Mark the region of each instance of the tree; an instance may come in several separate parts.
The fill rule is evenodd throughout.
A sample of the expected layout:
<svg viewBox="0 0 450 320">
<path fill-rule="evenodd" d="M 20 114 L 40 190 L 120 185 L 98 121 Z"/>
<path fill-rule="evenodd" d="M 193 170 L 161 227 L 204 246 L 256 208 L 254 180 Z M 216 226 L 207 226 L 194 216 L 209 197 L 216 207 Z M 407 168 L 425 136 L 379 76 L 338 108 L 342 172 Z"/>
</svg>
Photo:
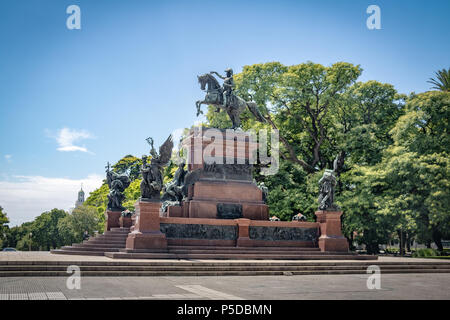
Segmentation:
<svg viewBox="0 0 450 320">
<path fill-rule="evenodd" d="M 349 169 L 354 165 L 373 165 L 379 162 L 382 157 L 382 151 L 392 144 L 393 140 L 389 133 L 396 123 L 398 119 L 403 113 L 405 96 L 399 95 L 392 85 L 388 84 L 384 84 L 376 81 L 369 81 L 364 83 L 358 82 L 349 88 L 346 92 L 342 94 L 342 99 L 334 113 L 337 132 L 331 135 L 336 140 L 332 143 L 338 145 L 340 150 L 341 172 L 342 170 L 343 162 L 347 161 L 347 169 Z"/>
<path fill-rule="evenodd" d="M 397 182 L 403 185 L 410 182 L 411 187 L 402 192 L 409 192 L 409 198 L 414 197 L 415 201 L 411 206 L 415 211 L 415 220 L 421 233 L 420 238 L 426 239 L 431 237 L 440 251 L 444 250 L 441 241 L 443 237 L 449 235 L 450 226 L 449 165 L 450 141 L 448 120 L 450 116 L 450 92 L 431 91 L 417 95 L 412 95 L 407 102 L 405 115 L 401 117 L 391 132 L 397 149 L 396 158 L 405 156 L 410 167 L 407 176 Z M 396 185 L 392 185 L 393 191 Z"/>
<path fill-rule="evenodd" d="M 280 131 L 280 139 L 286 151 L 282 155 L 285 159 L 298 164 L 306 171 L 310 173 L 324 168 L 332 162 L 332 154 L 336 152 L 329 143 L 330 138 L 329 133 L 330 128 L 333 124 L 329 112 L 338 106 L 340 96 L 361 74 L 361 68 L 348 63 L 340 62 L 328 67 L 310 62 L 286 67 L 277 62 L 271 63 L 245 66 L 242 73 L 236 76 L 237 93 L 252 98 L 264 112 L 266 118 L 271 127 Z"/>
<path fill-rule="evenodd" d="M 5 212 L 3 212 L 3 209 L 0 205 L 0 248 L 6 247 L 3 245 L 6 244 L 6 237 L 8 229 L 7 223 L 9 223 L 9 220 Z"/>
<path fill-rule="evenodd" d="M 58 222 L 58 230 L 63 240 L 63 243 L 66 245 L 72 244 L 74 242 L 78 242 L 82 241 L 83 234 L 86 230 L 90 235 L 94 234 L 94 231 L 98 231 L 99 223 L 99 219 L 97 209 L 86 205 L 82 205 L 74 209 L 71 214 L 65 217 Z"/>
<path fill-rule="evenodd" d="M 410 151 L 422 154 L 442 153 L 440 152 L 450 153 L 450 137 L 449 133 L 450 105 L 450 92 L 431 91 L 420 94 L 410 96 L 407 102 L 405 115 L 400 118 L 391 132 L 396 145 L 403 146 Z"/>
<path fill-rule="evenodd" d="M 242 73 L 235 75 L 236 93 L 245 98 L 255 101 L 269 123 L 268 128 L 280 130 L 281 150 L 280 171 L 274 176 L 256 176 L 257 181 L 264 181 L 269 188 L 268 204 L 271 212 L 284 220 L 290 220 L 293 214 L 300 212 L 312 220 L 317 206 L 318 182 L 324 168 L 331 168 L 334 159 L 338 154 L 338 177 L 341 173 L 348 172 L 344 178 L 338 180 L 337 201 L 341 203 L 344 209 L 344 232 L 351 242 L 354 230 L 360 229 L 358 240 L 366 244 L 369 250 L 377 253 L 379 241 L 385 241 L 389 236 L 386 232 L 378 234 L 370 230 L 379 227 L 372 215 L 376 207 L 368 205 L 364 209 L 357 205 L 360 201 L 364 203 L 375 199 L 359 199 L 359 193 L 354 190 L 358 172 L 354 178 L 351 171 L 358 166 L 372 165 L 381 162 L 383 151 L 394 142 L 389 132 L 403 113 L 404 103 L 404 96 L 398 94 L 392 85 L 372 81 L 355 83 L 361 72 L 361 67 L 342 62 L 328 67 L 310 62 L 292 66 L 284 66 L 276 61 L 268 63 L 245 66 Z M 230 125 L 225 113 L 217 113 L 210 107 L 207 114 L 207 125 L 222 128 Z M 256 129 L 264 127 L 244 111 L 242 123 L 244 129 Z"/>
<path fill-rule="evenodd" d="M 66 211 L 54 208 L 50 211 L 44 212 L 34 220 L 31 226 L 32 238 L 32 242 L 44 250 L 48 250 L 59 247 L 64 244 L 62 237 L 58 230 L 57 226 L 59 221 L 68 215 Z"/>
<path fill-rule="evenodd" d="M 136 157 L 131 155 L 126 155 L 115 164 L 112 166 L 113 170 L 119 174 L 126 173 L 129 175 L 131 181 L 132 181 L 139 178 L 141 173 L 140 172 L 140 167 L 142 164 L 142 159 Z"/>
<path fill-rule="evenodd" d="M 113 170 L 119 174 L 126 173 L 130 175 L 131 182 L 128 188 L 124 190 L 125 199 L 122 205 L 129 210 L 134 210 L 134 205 L 140 196 L 140 167 L 142 163 L 142 160 L 132 155 L 126 155 L 116 163 L 112 165 Z M 102 232 L 104 228 L 105 218 L 105 213 L 108 201 L 109 187 L 104 179 L 102 186 L 90 193 L 85 202 L 86 206 L 93 208 L 97 211 L 98 224 L 97 231 Z M 172 162 L 164 171 L 164 182 L 167 182 L 173 175 L 177 168 Z M 61 227 L 68 228 L 68 223 L 66 220 Z"/>
<path fill-rule="evenodd" d="M 436 72 L 435 71 L 436 78 L 430 78 L 428 82 L 434 85 L 432 89 L 449 92 L 450 90 L 450 68 L 446 70 L 445 68 Z"/>
</svg>

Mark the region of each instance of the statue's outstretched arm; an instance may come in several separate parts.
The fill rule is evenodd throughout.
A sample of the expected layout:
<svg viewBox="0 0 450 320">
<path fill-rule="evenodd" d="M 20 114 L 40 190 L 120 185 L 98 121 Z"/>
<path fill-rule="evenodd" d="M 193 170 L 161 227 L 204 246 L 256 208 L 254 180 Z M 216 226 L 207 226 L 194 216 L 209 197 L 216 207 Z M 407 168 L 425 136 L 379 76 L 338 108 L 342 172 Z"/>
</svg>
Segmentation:
<svg viewBox="0 0 450 320">
<path fill-rule="evenodd" d="M 224 80 L 227 78 L 221 75 L 217 72 L 216 71 L 212 71 L 209 73 L 213 74 L 217 74 L 216 75 L 223 80 Z"/>
</svg>

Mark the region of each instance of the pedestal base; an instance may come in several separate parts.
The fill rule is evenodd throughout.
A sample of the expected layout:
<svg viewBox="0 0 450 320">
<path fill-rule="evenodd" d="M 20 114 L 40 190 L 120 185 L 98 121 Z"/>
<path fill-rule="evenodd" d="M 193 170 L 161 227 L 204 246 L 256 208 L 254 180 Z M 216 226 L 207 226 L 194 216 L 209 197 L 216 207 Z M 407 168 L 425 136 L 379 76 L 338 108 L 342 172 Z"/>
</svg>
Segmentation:
<svg viewBox="0 0 450 320">
<path fill-rule="evenodd" d="M 155 248 L 162 249 L 167 248 L 167 240 L 164 234 L 160 232 L 158 233 L 138 233 L 132 232 L 134 233 L 130 233 L 126 241 L 126 248 L 129 249 L 157 249 Z"/>
<path fill-rule="evenodd" d="M 318 244 L 321 251 L 342 252 L 347 252 L 349 251 L 349 247 L 347 239 L 344 237 L 337 238 L 323 237 L 321 236 L 319 239 Z"/>
<path fill-rule="evenodd" d="M 136 211 L 136 218 L 133 230 L 128 236 L 126 242 L 126 249 L 142 249 L 167 248 L 167 243 L 166 236 L 160 230 L 160 215 L 159 215 L 161 204 L 160 202 L 150 201 L 142 201 L 138 200 L 135 205 Z"/>
<path fill-rule="evenodd" d="M 121 216 L 121 211 L 112 211 L 108 210 L 107 209 L 106 214 L 105 231 L 110 231 L 111 228 L 119 228 L 120 226 L 120 222 L 119 220 Z"/>
<path fill-rule="evenodd" d="M 262 200 L 262 195 L 261 191 L 257 186 L 250 182 L 244 181 L 214 180 L 204 180 L 196 182 L 192 188 L 192 198 L 184 205 L 188 206 L 188 218 L 219 218 L 218 205 L 222 204 L 239 206 L 243 218 L 254 220 L 268 220 L 268 206 Z"/>
<path fill-rule="evenodd" d="M 341 222 L 340 218 L 343 212 L 339 211 L 317 211 L 316 213 L 317 221 L 320 226 L 320 236 L 318 240 L 319 247 L 322 251 L 349 252 L 349 247 L 347 239 L 342 235 L 341 226 Z"/>
<path fill-rule="evenodd" d="M 130 228 L 132 225 L 132 218 L 130 217 L 125 217 L 121 216 L 119 219 L 119 223 L 121 228 Z"/>
</svg>

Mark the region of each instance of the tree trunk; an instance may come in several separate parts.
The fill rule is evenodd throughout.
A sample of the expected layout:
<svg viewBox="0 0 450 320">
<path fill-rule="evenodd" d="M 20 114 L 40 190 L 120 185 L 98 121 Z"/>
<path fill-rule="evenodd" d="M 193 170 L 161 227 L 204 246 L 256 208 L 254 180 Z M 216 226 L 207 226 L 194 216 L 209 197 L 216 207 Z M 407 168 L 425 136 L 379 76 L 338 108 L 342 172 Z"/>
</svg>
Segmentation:
<svg viewBox="0 0 450 320">
<path fill-rule="evenodd" d="M 354 239 L 353 238 L 353 231 L 350 235 L 350 237 L 346 237 L 346 238 L 348 242 L 350 251 L 354 251 L 355 249 L 354 245 L 353 244 Z"/>
<path fill-rule="evenodd" d="M 406 252 L 411 252 L 411 235 L 408 231 L 408 233 L 406 233 Z"/>
<path fill-rule="evenodd" d="M 404 256 L 405 252 L 405 236 L 403 231 L 402 230 L 398 230 L 397 233 L 398 233 L 399 241 L 399 252 L 400 256 Z"/>
<path fill-rule="evenodd" d="M 378 243 L 368 243 L 367 245 L 366 243 L 366 248 L 367 254 L 378 254 L 379 252 L 379 247 Z"/>
<path fill-rule="evenodd" d="M 442 234 L 438 229 L 437 227 L 433 227 L 432 230 L 432 236 L 433 240 L 435 243 L 437 247 L 440 252 L 443 252 L 442 238 Z"/>
</svg>

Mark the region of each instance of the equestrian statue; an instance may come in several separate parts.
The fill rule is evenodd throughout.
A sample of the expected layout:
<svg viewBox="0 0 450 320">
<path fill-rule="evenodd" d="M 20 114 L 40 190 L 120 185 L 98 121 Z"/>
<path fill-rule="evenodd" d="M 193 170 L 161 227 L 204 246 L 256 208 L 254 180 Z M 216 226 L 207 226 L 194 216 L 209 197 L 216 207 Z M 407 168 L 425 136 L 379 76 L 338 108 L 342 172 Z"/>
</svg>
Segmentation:
<svg viewBox="0 0 450 320">
<path fill-rule="evenodd" d="M 213 70 L 209 73 L 198 76 L 198 81 L 200 84 L 202 90 L 206 90 L 206 95 L 204 100 L 200 100 L 196 102 L 197 112 L 197 116 L 202 113 L 201 108 L 202 104 L 212 105 L 216 107 L 216 112 L 219 112 L 221 108 L 226 111 L 232 122 L 232 129 L 236 129 L 240 127 L 240 114 L 245 110 L 246 106 L 259 122 L 266 122 L 266 120 L 259 111 L 256 103 L 251 101 L 246 101 L 233 93 L 234 89 L 233 70 L 229 68 L 225 70 L 227 76 L 223 76 Z M 223 86 L 221 86 L 213 74 L 217 75 L 221 79 L 223 80 Z"/>
</svg>

